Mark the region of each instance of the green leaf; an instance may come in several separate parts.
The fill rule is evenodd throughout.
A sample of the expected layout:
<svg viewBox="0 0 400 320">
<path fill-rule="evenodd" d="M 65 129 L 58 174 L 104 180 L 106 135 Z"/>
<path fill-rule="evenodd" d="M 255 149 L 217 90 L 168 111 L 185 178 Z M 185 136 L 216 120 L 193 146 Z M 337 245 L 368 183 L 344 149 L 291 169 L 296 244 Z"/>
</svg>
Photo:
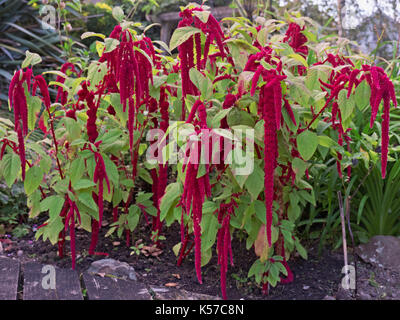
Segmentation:
<svg viewBox="0 0 400 320">
<path fill-rule="evenodd" d="M 96 185 L 93 181 L 86 179 L 80 179 L 74 184 L 72 186 L 74 190 L 86 189 L 92 187 L 96 186 Z"/>
<path fill-rule="evenodd" d="M 258 48 L 252 45 L 244 40 L 240 39 L 231 38 L 227 40 L 224 42 L 231 46 L 229 47 L 235 47 L 242 51 L 246 51 L 247 53 L 254 54 L 260 51 Z"/>
<path fill-rule="evenodd" d="M 193 11 L 193 14 L 201 21 L 206 24 L 208 21 L 210 14 L 210 12 L 208 11 Z"/>
<path fill-rule="evenodd" d="M 100 33 L 90 32 L 84 32 L 81 36 L 81 38 L 82 40 L 90 37 L 99 37 L 103 39 L 107 38 L 106 37 L 106 36 Z"/>
<path fill-rule="evenodd" d="M 348 100 L 347 97 L 347 90 L 342 90 L 339 92 L 338 99 L 338 103 L 340 111 L 341 111 L 342 121 L 346 121 L 353 113 L 355 105 L 354 99 L 351 95 Z"/>
<path fill-rule="evenodd" d="M 307 260 L 307 253 L 306 249 L 302 246 L 297 238 L 296 237 L 295 243 L 296 249 L 300 255 L 303 259 Z"/>
<path fill-rule="evenodd" d="M 14 154 L 7 154 L 3 156 L 3 160 L 1 162 L 0 170 L 6 182 L 7 186 L 11 188 L 15 181 L 18 175 L 19 171 L 21 167 L 21 164 L 19 156 L 13 153 Z"/>
<path fill-rule="evenodd" d="M 47 226 L 47 227 L 43 235 L 44 240 L 48 238 L 50 241 L 52 245 L 54 245 L 58 242 L 59 236 L 60 231 L 63 230 L 64 226 L 62 219 L 59 215 L 57 217 L 51 220 Z"/>
<path fill-rule="evenodd" d="M 202 251 L 205 250 L 211 249 L 214 244 L 215 243 L 218 230 L 218 225 L 219 225 L 217 217 L 214 214 L 210 213 L 212 214 L 207 214 L 203 215 L 201 223 L 202 235 L 201 234 Z"/>
<path fill-rule="evenodd" d="M 262 276 L 266 270 L 265 269 L 265 265 L 258 259 L 257 259 L 250 268 L 248 274 L 249 279 L 250 277 L 255 276 L 255 281 L 258 283 L 260 283 L 262 279 L 261 280 Z"/>
<path fill-rule="evenodd" d="M 40 208 L 41 212 L 47 211 L 48 209 L 49 213 L 50 219 L 51 220 L 55 218 L 59 215 L 64 204 L 65 200 L 63 197 L 56 195 L 52 195 L 54 196 L 49 196 L 44 199 L 40 202 Z"/>
<path fill-rule="evenodd" d="M 264 186 L 264 172 L 259 166 L 255 165 L 254 168 L 253 172 L 248 176 L 244 185 L 249 192 L 252 197 L 253 200 L 256 200 L 261 191 L 263 190 Z"/>
<path fill-rule="evenodd" d="M 28 109 L 28 128 L 29 130 L 33 130 L 35 126 L 36 120 L 36 113 L 39 113 L 41 108 L 42 102 L 40 98 L 36 96 L 31 97 L 33 96 L 28 95 L 27 103 Z"/>
<path fill-rule="evenodd" d="M 359 205 L 357 216 L 357 224 L 359 224 L 362 216 L 364 207 L 366 202 L 369 197 L 368 195 L 364 195 Z"/>
<path fill-rule="evenodd" d="M 106 62 L 102 63 L 95 61 L 89 65 L 88 72 L 88 79 L 90 82 L 90 89 L 92 89 L 96 88 L 103 79 L 106 74 L 108 71 L 107 64 Z"/>
<path fill-rule="evenodd" d="M 306 161 L 310 159 L 311 159 L 317 148 L 318 144 L 318 138 L 317 134 L 308 130 L 307 130 L 302 132 L 302 133 L 298 135 L 296 140 L 297 142 L 298 150 L 302 158 Z"/>
<path fill-rule="evenodd" d="M 78 199 L 85 207 L 88 213 L 89 214 L 98 221 L 99 219 L 99 212 L 98 207 L 96 203 L 93 199 L 92 194 L 91 192 L 80 192 L 78 195 Z"/>
<path fill-rule="evenodd" d="M 326 82 L 328 78 L 326 71 L 316 68 L 310 68 L 306 76 L 305 80 L 305 84 L 307 88 L 311 91 L 316 90 L 320 91 L 321 89 L 320 90 L 321 83 L 318 81 L 320 80 L 324 82 Z"/>
<path fill-rule="evenodd" d="M 201 94 L 201 96 L 205 99 L 211 95 L 213 91 L 212 88 L 212 84 L 211 80 L 206 77 L 199 71 L 195 68 L 191 68 L 189 72 L 190 79 L 193 83 L 199 90 Z"/>
<path fill-rule="evenodd" d="M 23 62 L 21 66 L 22 70 L 23 69 L 31 65 L 32 66 L 42 62 L 42 59 L 39 54 L 35 53 L 31 53 L 28 49 L 25 53 L 26 57 Z"/>
<path fill-rule="evenodd" d="M 78 122 L 71 118 L 67 117 L 66 117 L 61 121 L 63 121 L 67 130 L 68 134 L 68 141 L 74 142 L 72 141 L 79 139 L 81 136 L 81 131 L 82 127 Z"/>
<path fill-rule="evenodd" d="M 266 208 L 265 203 L 259 200 L 257 200 L 253 202 L 254 204 L 255 213 L 257 217 L 260 221 L 261 223 L 266 224 Z"/>
<path fill-rule="evenodd" d="M 300 54 L 294 53 L 293 54 L 289 54 L 288 57 L 292 58 L 300 63 L 305 67 L 308 67 L 308 65 L 305 59 Z"/>
<path fill-rule="evenodd" d="M 175 29 L 175 30 L 171 37 L 170 42 L 169 48 L 171 52 L 173 50 L 186 41 L 192 36 L 196 34 L 201 32 L 201 30 L 193 27 L 187 26 L 188 27 L 183 27 Z"/>
<path fill-rule="evenodd" d="M 117 48 L 120 42 L 119 41 L 119 40 L 111 38 L 107 38 L 103 41 L 105 42 L 105 49 L 103 53 L 107 53 L 112 51 Z"/>
<path fill-rule="evenodd" d="M 370 104 L 371 89 L 370 88 L 366 80 L 364 80 L 359 84 L 355 90 L 354 97 L 356 105 L 360 110 L 362 110 Z"/>
<path fill-rule="evenodd" d="M 136 203 L 139 204 L 140 204 L 150 199 L 153 195 L 153 193 L 146 193 L 143 192 L 139 193 L 136 197 Z"/>
<path fill-rule="evenodd" d="M 318 141 L 319 145 L 323 146 L 324 147 L 330 148 L 338 144 L 336 142 L 328 136 L 322 135 L 323 136 L 318 136 Z"/>
<path fill-rule="evenodd" d="M 29 218 L 34 218 L 38 216 L 41 211 L 40 208 L 41 194 L 39 190 L 35 190 L 27 199 L 27 205 L 29 209 L 30 207 Z"/>
<path fill-rule="evenodd" d="M 85 162 L 83 157 L 78 156 L 71 164 L 71 167 L 69 171 L 70 180 L 72 185 L 74 185 L 82 176 L 85 170 Z"/>
<path fill-rule="evenodd" d="M 294 158 L 292 162 L 292 166 L 294 171 L 296 175 L 296 178 L 301 178 L 304 174 L 307 168 L 307 164 L 306 162 L 299 158 Z"/>
<path fill-rule="evenodd" d="M 180 242 L 178 243 L 175 245 L 174 245 L 172 249 L 176 257 L 178 256 L 181 249 L 181 247 L 182 243 Z"/>
<path fill-rule="evenodd" d="M 257 36 L 257 40 L 261 45 L 263 48 L 266 44 L 268 32 L 267 28 L 263 28 L 258 32 Z"/>
<path fill-rule="evenodd" d="M 160 202 L 160 217 L 161 221 L 166 217 L 168 213 L 177 203 L 180 196 L 182 192 L 180 183 L 172 183 L 167 186 L 166 191 Z"/>
<path fill-rule="evenodd" d="M 120 94 L 116 93 L 112 93 L 111 95 L 110 93 L 110 100 L 111 104 L 115 110 L 117 116 L 121 122 L 123 126 L 126 126 L 126 123 L 128 119 L 128 112 L 123 112 L 123 107 L 121 103 L 120 102 Z"/>
<path fill-rule="evenodd" d="M 232 108 L 230 113 L 228 114 L 227 118 L 227 122 L 230 128 L 231 127 L 239 125 L 244 125 L 249 127 L 252 128 L 255 126 L 255 122 L 253 118 L 248 112 L 241 110 L 237 108 Z"/>
<path fill-rule="evenodd" d="M 215 202 L 211 201 L 206 201 L 203 203 L 202 212 L 203 214 L 214 213 L 218 208 L 217 204 Z"/>
<path fill-rule="evenodd" d="M 37 166 L 31 166 L 26 173 L 25 181 L 24 182 L 24 186 L 26 194 L 29 195 L 35 191 L 40 185 L 43 179 L 43 169 Z"/>
<path fill-rule="evenodd" d="M 295 205 L 290 204 L 287 211 L 289 220 L 293 222 L 297 220 L 300 217 L 301 213 L 301 209 L 297 204 Z"/>
<path fill-rule="evenodd" d="M 123 9 L 119 6 L 115 6 L 112 11 L 112 15 L 119 23 L 123 21 L 125 19 L 125 15 Z"/>
<path fill-rule="evenodd" d="M 211 259 L 212 255 L 212 251 L 210 247 L 209 249 L 203 251 L 202 249 L 201 260 L 201 267 L 202 267 L 208 264 Z"/>
<path fill-rule="evenodd" d="M 118 186 L 119 180 L 119 175 L 118 170 L 116 166 L 113 161 L 110 160 L 108 156 L 105 156 L 103 153 L 103 158 L 107 174 L 108 178 L 112 183 L 114 186 Z"/>
<path fill-rule="evenodd" d="M 215 128 L 219 127 L 220 125 L 220 121 L 228 115 L 228 114 L 232 109 L 233 108 L 229 108 L 227 109 L 223 109 L 218 112 L 212 119 L 212 127 Z"/>
<path fill-rule="evenodd" d="M 138 206 L 134 205 L 133 205 L 131 206 L 130 206 L 128 215 L 127 217 L 128 227 L 131 232 L 133 232 L 137 226 L 139 221 L 140 215 L 140 209 Z"/>
</svg>

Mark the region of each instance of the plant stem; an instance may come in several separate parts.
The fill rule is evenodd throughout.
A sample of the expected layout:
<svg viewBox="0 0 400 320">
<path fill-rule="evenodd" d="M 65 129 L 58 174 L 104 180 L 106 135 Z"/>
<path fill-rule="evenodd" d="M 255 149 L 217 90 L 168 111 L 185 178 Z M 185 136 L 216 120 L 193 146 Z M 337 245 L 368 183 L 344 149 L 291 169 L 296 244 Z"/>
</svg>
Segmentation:
<svg viewBox="0 0 400 320">
<path fill-rule="evenodd" d="M 56 153 L 55 154 L 57 164 L 61 179 L 64 179 L 64 176 L 62 170 L 61 165 L 59 161 L 58 154 L 58 147 L 56 138 L 54 129 L 54 125 L 53 122 L 54 118 L 51 117 L 50 111 L 48 108 L 48 113 L 50 121 L 50 126 L 52 135 L 55 148 Z"/>
<path fill-rule="evenodd" d="M 344 256 L 344 266 L 346 267 L 346 271 L 347 271 L 348 263 L 347 246 L 346 237 L 345 223 L 343 205 L 343 201 L 341 191 L 338 191 L 339 210 L 341 219 L 342 235 L 343 252 Z"/>
<path fill-rule="evenodd" d="M 354 261 L 355 279 L 355 294 L 357 294 L 357 280 L 356 282 L 357 276 L 357 257 L 355 249 L 355 244 L 353 235 L 350 222 L 350 208 L 351 198 L 349 197 L 347 197 L 345 201 L 346 205 L 346 214 L 347 224 L 350 236 L 352 243 L 353 257 Z"/>
</svg>

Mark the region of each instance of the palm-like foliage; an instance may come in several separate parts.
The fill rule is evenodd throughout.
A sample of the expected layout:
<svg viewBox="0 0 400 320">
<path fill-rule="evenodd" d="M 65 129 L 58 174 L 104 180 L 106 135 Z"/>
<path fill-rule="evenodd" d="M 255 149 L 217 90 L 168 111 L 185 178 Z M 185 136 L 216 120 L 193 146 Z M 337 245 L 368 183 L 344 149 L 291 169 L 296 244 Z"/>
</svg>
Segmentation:
<svg viewBox="0 0 400 320">
<path fill-rule="evenodd" d="M 354 209 L 358 211 L 356 228 L 367 233 L 367 237 L 371 237 L 375 235 L 398 235 L 400 232 L 400 162 L 396 161 L 390 168 L 388 177 L 384 180 L 381 179 L 380 172 L 380 168 L 376 167 L 373 168 L 360 189 L 360 193 L 362 198 L 360 202 L 361 208 Z M 364 176 L 369 173 L 363 167 L 360 173 Z"/>
<path fill-rule="evenodd" d="M 39 67 L 46 69 L 54 67 L 64 60 L 60 57 L 63 52 L 57 45 L 60 41 L 60 33 L 50 30 L 41 29 L 41 22 L 35 9 L 28 5 L 27 1 L 21 0 L 0 0 L 0 100 L 7 101 L 7 96 L 8 84 L 12 76 L 13 72 L 21 63 L 24 59 L 26 50 L 40 54 L 43 59 L 43 63 Z"/>
</svg>

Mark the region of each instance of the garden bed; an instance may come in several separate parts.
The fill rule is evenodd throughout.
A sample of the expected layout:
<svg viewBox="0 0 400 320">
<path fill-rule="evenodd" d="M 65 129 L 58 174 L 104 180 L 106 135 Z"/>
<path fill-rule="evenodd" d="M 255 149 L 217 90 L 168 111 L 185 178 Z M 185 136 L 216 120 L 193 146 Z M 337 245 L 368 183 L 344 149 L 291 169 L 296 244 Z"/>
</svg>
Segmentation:
<svg viewBox="0 0 400 320">
<path fill-rule="evenodd" d="M 234 266 L 229 268 L 227 279 L 227 289 L 228 299 L 234 299 L 257 300 L 261 299 L 276 300 L 310 300 L 333 299 L 354 299 L 349 293 L 343 290 L 338 290 L 343 276 L 341 272 L 343 266 L 342 253 L 326 250 L 320 256 L 316 255 L 317 250 L 315 244 L 308 243 L 309 260 L 296 257 L 290 260 L 290 265 L 294 273 L 294 282 L 287 284 L 278 284 L 276 288 L 271 288 L 268 296 L 263 295 L 260 287 L 256 285 L 246 276 L 251 262 L 256 259 L 253 250 L 246 250 L 245 241 L 241 241 L 236 238 L 233 244 Z M 126 262 L 135 268 L 139 281 L 151 285 L 162 287 L 166 285 L 197 293 L 207 294 L 213 296 L 221 296 L 219 281 L 220 274 L 215 255 L 207 266 L 202 268 L 203 284 L 198 283 L 194 269 L 194 257 L 192 252 L 179 268 L 176 264 L 176 258 L 172 250 L 173 246 L 179 242 L 179 226 L 173 225 L 168 231 L 169 236 L 162 243 L 163 252 L 157 257 L 131 254 L 133 250 L 126 247 L 124 242 L 117 239 L 100 237 L 100 241 L 97 248 L 98 252 L 107 252 L 110 258 Z M 61 259 L 57 256 L 57 248 L 48 242 L 35 241 L 33 231 L 21 239 L 10 238 L 11 243 L 3 243 L 3 251 L 2 255 L 16 258 L 22 262 L 35 261 L 45 264 L 52 264 L 62 268 L 71 268 L 71 260 L 69 256 Z M 381 270 L 360 262 L 359 267 L 359 292 L 358 299 L 400 299 L 400 275 L 385 270 Z M 80 230 L 77 233 L 77 271 L 81 273 L 87 270 L 92 262 L 104 258 L 101 256 L 88 256 L 86 245 L 90 240 L 88 233 Z M 143 239 L 144 244 L 151 245 L 150 239 L 145 235 L 149 233 L 149 226 L 141 225 L 139 233 L 134 240 Z M 101 233 L 105 234 L 108 228 L 103 228 Z"/>
</svg>

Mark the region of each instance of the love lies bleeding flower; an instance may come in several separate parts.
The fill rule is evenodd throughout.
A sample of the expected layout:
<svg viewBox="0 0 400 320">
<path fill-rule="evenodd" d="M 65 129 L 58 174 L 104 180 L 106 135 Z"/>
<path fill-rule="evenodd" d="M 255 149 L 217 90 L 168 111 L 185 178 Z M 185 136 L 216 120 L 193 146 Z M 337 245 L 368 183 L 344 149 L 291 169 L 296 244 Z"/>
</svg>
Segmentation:
<svg viewBox="0 0 400 320">
<path fill-rule="evenodd" d="M 377 115 L 380 103 L 383 99 L 383 108 L 381 134 L 382 140 L 381 163 L 381 170 L 382 178 L 386 178 L 386 172 L 388 152 L 389 135 L 390 107 L 390 102 L 392 101 L 394 106 L 397 107 L 397 101 L 393 84 L 381 67 L 363 65 L 362 68 L 364 72 L 364 75 L 371 89 L 371 94 L 370 98 L 371 110 L 370 127 L 372 127 Z"/>
</svg>

